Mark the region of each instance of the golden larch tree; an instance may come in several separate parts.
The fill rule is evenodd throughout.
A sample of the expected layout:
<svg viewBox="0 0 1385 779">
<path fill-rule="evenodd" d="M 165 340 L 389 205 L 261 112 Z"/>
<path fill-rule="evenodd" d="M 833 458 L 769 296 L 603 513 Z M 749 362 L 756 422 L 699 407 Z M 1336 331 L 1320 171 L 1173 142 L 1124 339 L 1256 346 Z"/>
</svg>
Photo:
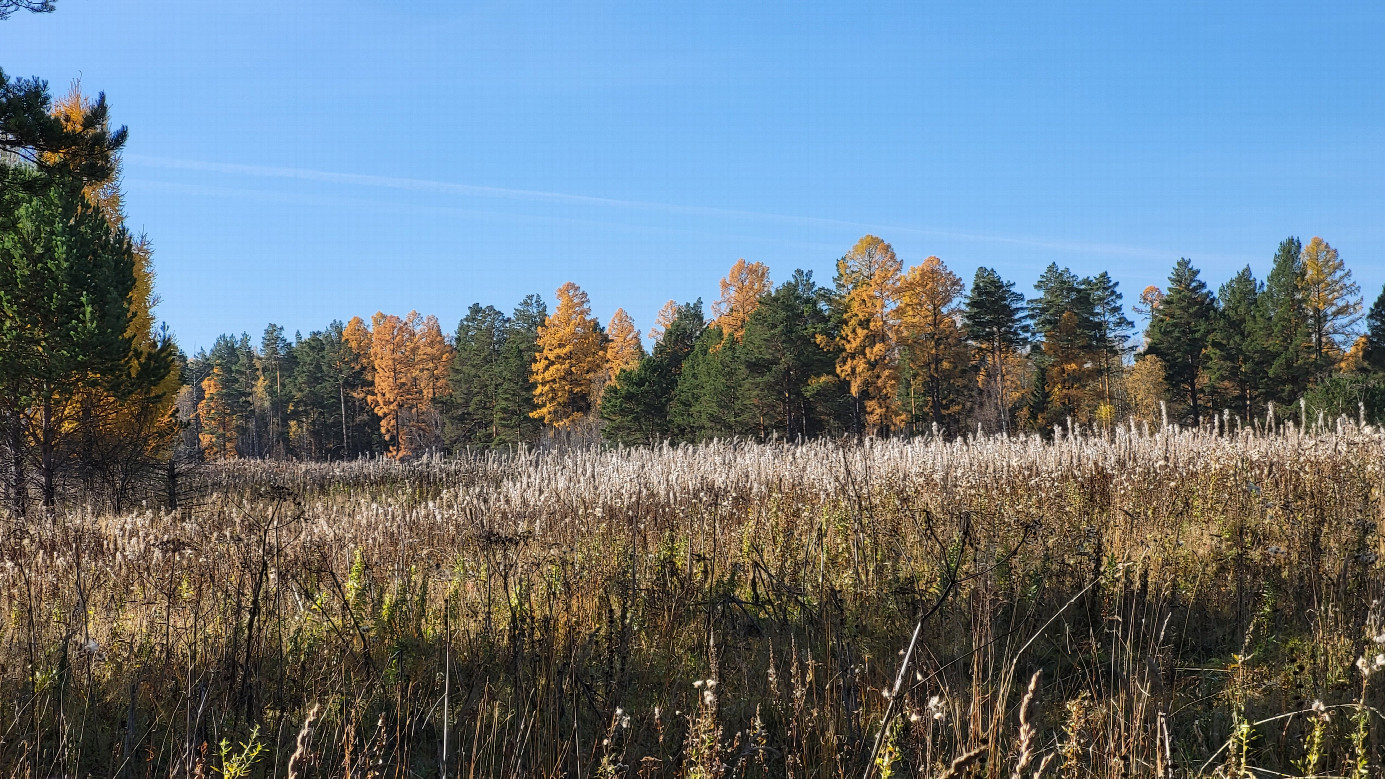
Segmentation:
<svg viewBox="0 0 1385 779">
<path fill-rule="evenodd" d="M 966 377 L 970 355 L 964 333 L 959 323 L 960 314 L 958 300 L 964 288 L 961 278 L 951 272 L 939 258 L 931 256 L 905 274 L 900 282 L 897 313 L 900 342 L 907 357 L 911 377 L 907 399 L 911 420 L 920 418 L 919 400 L 926 403 L 928 417 L 933 424 L 944 425 L 948 417 L 960 412 L 967 387 Z"/>
<path fill-rule="evenodd" d="M 623 308 L 618 308 L 614 313 L 607 327 L 606 370 L 605 374 L 608 381 L 614 381 L 621 371 L 634 369 L 644 355 L 639 333 L 635 327 L 633 321 Z"/>
<path fill-rule="evenodd" d="M 720 282 L 720 298 L 712 304 L 713 325 L 721 327 L 724 337 L 740 340 L 743 334 L 746 320 L 758 305 L 762 297 L 772 291 L 768 266 L 759 262 L 747 263 L 743 258 L 738 260 Z"/>
<path fill-rule="evenodd" d="M 370 361 L 373 368 L 371 388 L 366 400 L 381 421 L 381 433 L 390 445 L 390 456 L 400 459 L 421 453 L 436 444 L 441 431 L 435 401 L 447 392 L 446 378 L 451 352 L 435 317 L 422 318 L 415 310 L 403 318 L 378 312 L 373 318 L 370 334 Z"/>
<path fill-rule="evenodd" d="M 677 316 L 678 304 L 670 298 L 656 314 L 655 323 L 648 333 L 648 337 L 653 344 L 657 344 L 662 338 L 664 332 L 672 323 Z"/>
<path fill-rule="evenodd" d="M 606 369 L 606 347 L 599 323 L 591 314 L 588 295 L 572 282 L 567 282 L 556 291 L 557 302 L 555 310 L 538 330 L 537 351 L 531 372 L 534 383 L 535 410 L 530 415 L 558 429 L 570 427 L 595 407 L 594 391 Z"/>
<path fill-rule="evenodd" d="M 1305 305 L 1307 309 L 1314 356 L 1320 366 L 1325 367 L 1340 361 L 1344 350 L 1339 339 L 1350 334 L 1350 328 L 1359 320 L 1362 307 L 1359 287 L 1352 279 L 1350 270 L 1345 267 L 1336 249 L 1316 235 L 1301 251 Z"/>
<path fill-rule="evenodd" d="M 836 284 L 842 316 L 841 330 L 832 345 L 839 351 L 836 367 L 837 375 L 845 380 L 860 409 L 864 431 L 871 435 L 886 434 L 904 422 L 897 403 L 899 351 L 896 339 L 896 305 L 902 265 L 890 245 L 872 234 L 860 239 L 851 250 L 838 261 Z"/>
<path fill-rule="evenodd" d="M 354 316 L 349 320 L 342 333 L 343 340 L 351 351 L 355 368 L 362 369 L 368 382 L 373 380 L 373 364 L 371 358 L 373 343 L 372 334 L 368 326 L 360 316 Z"/>
</svg>

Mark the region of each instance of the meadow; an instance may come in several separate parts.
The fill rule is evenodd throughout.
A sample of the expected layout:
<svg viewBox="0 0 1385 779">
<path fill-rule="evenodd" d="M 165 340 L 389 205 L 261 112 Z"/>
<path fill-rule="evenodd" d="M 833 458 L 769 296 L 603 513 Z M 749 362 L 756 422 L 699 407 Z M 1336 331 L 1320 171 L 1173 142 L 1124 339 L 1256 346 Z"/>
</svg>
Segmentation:
<svg viewBox="0 0 1385 779">
<path fill-rule="evenodd" d="M 1385 666 L 1380 523 L 1385 432 L 1341 421 L 1311 430 L 1117 428 L 1103 434 L 787 444 L 731 442 L 656 448 L 561 448 L 436 459 L 315 464 L 245 461 L 204 466 L 176 513 L 150 508 L 119 514 L 78 507 L 0 525 L 0 775 L 22 777 L 616 777 L 1008 777 L 1377 776 L 1381 769 L 1381 666 Z"/>
</svg>

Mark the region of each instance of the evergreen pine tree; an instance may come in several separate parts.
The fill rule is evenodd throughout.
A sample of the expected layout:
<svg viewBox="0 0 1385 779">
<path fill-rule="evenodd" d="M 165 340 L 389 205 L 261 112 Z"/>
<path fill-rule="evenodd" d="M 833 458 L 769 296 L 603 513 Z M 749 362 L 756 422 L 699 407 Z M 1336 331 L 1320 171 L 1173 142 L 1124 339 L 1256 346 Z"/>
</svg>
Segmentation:
<svg viewBox="0 0 1385 779">
<path fill-rule="evenodd" d="M 1371 307 L 1366 318 L 1366 340 L 1363 361 L 1368 370 L 1376 372 L 1385 372 L 1385 287 Z"/>
<path fill-rule="evenodd" d="M 1147 352 L 1159 358 L 1164 364 L 1166 381 L 1170 388 L 1187 403 L 1189 417 L 1194 425 L 1199 425 L 1203 418 L 1206 396 L 1205 386 L 1209 347 L 1217 303 L 1188 260 L 1181 257 L 1170 276 L 1167 292 L 1158 307 L 1154 310 L 1149 329 Z"/>
<path fill-rule="evenodd" d="M 832 341 L 831 320 L 825 304 L 826 292 L 813 283 L 811 271 L 796 270 L 791 278 L 765 297 L 747 319 L 741 353 L 747 369 L 747 388 L 767 434 L 775 431 L 790 439 L 805 438 L 831 428 L 851 401 L 834 372 L 835 357 L 820 344 Z"/>
<path fill-rule="evenodd" d="M 452 392 L 447 410 L 447 438 L 450 446 L 459 447 L 475 445 L 490 446 L 503 439 L 501 419 L 498 413 L 505 376 L 503 355 L 512 325 L 511 319 L 494 307 L 473 303 L 457 327 L 454 339 L 455 354 L 450 369 L 449 380 Z"/>
<path fill-rule="evenodd" d="M 1305 293 L 1305 274 L 1301 258 L 1302 244 L 1297 238 L 1290 237 L 1281 242 L 1263 290 L 1257 299 L 1256 332 L 1253 349 L 1260 362 L 1257 375 L 1264 377 L 1263 391 L 1266 399 L 1284 405 L 1296 402 L 1307 389 L 1314 372 L 1311 330 Z"/>
<path fill-rule="evenodd" d="M 987 399 L 985 404 L 993 408 L 1001 432 L 1009 432 L 1013 411 L 1007 392 L 1007 379 L 1005 372 L 1007 357 L 1018 352 L 1028 345 L 1029 328 L 1025 318 L 1025 300 L 1014 288 L 1014 282 L 1004 281 L 994 269 L 982 267 L 977 270 L 964 310 L 963 319 L 967 335 L 974 347 L 976 368 L 982 379 L 982 393 Z"/>
<path fill-rule="evenodd" d="M 1217 394 L 1231 402 L 1243 419 L 1250 419 L 1258 413 L 1265 378 L 1260 371 L 1265 361 L 1257 353 L 1256 334 L 1262 327 L 1258 319 L 1260 310 L 1258 301 L 1263 285 L 1254 278 L 1251 268 L 1247 266 L 1219 288 L 1217 296 L 1220 306 L 1211 334 L 1208 373 L 1217 388 Z"/>
<path fill-rule="evenodd" d="M 675 433 L 670 418 L 670 409 L 684 364 L 706 327 L 700 298 L 697 302 L 680 305 L 648 356 L 635 369 L 622 372 L 619 381 L 607 384 L 602 395 L 599 413 L 606 422 L 605 435 L 623 444 L 651 443 L 669 438 Z M 673 416 L 684 426 L 689 418 L 686 406 Z"/>
</svg>

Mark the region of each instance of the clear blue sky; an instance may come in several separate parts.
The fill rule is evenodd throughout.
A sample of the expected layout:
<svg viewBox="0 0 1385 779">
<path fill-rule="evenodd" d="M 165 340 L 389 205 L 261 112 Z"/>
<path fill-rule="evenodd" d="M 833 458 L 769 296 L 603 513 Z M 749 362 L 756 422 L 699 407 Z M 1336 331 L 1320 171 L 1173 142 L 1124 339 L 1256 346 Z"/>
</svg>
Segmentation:
<svg viewBox="0 0 1385 779">
<path fill-rule="evenodd" d="M 1376 3 L 687 3 L 357 2 L 236 3 L 177 0 L 59 0 L 56 13 L 0 21 L 0 66 L 11 75 L 41 75 L 59 94 L 78 75 L 86 91 L 106 91 L 115 121 L 129 126 L 125 179 L 128 215 L 154 242 L 160 317 L 192 351 L 224 332 L 259 333 L 270 320 L 306 334 L 336 318 L 413 310 L 437 314 L 449 331 L 473 300 L 509 310 L 522 296 L 574 280 L 587 290 L 602 321 L 623 305 L 646 330 L 665 299 L 716 298 L 718 280 L 738 257 L 767 262 L 776 282 L 803 266 L 830 284 L 834 261 L 867 231 L 885 237 L 908 265 L 937 254 L 968 281 L 978 265 L 992 265 L 1026 291 L 1050 260 L 1084 274 L 1110 269 L 1131 302 L 1146 284 L 1161 283 L 1178 256 L 1191 257 L 1213 289 L 1247 262 L 1262 279 L 1280 238 L 1321 235 L 1339 249 L 1371 303 L 1385 281 L 1385 16 Z"/>
</svg>

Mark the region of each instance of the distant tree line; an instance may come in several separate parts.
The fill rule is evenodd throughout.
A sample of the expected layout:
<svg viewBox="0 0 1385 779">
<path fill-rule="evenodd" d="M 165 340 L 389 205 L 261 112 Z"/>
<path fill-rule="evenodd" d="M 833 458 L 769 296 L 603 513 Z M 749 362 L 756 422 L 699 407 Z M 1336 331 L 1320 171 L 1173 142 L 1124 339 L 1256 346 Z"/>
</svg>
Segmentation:
<svg viewBox="0 0 1385 779">
<path fill-rule="evenodd" d="M 1165 288 L 1148 287 L 1130 310 L 1108 272 L 1084 278 L 1053 263 L 1040 274 L 1028 299 L 992 269 L 979 268 L 969 287 L 936 256 L 906 269 L 888 242 L 867 235 L 838 260 L 833 285 L 824 288 L 802 269 L 775 287 L 764 264 L 739 260 L 729 271 L 709 315 L 700 301 L 665 304 L 645 342 L 622 308 L 604 326 L 592 315 L 588 295 L 570 281 L 558 289 L 552 313 L 538 295 L 530 295 L 510 313 L 474 303 L 450 335 L 432 317 L 375 315 L 369 323 L 357 318 L 290 340 L 272 324 L 256 346 L 247 335 L 224 337 L 188 361 L 181 408 L 204 457 L 348 458 L 371 454 L 398 457 L 537 442 L 556 433 L 630 444 L 732 437 L 798 439 L 813 437 L 1035 432 L 1045 435 L 1075 426 L 1101 430 L 1132 419 L 1155 423 L 1263 425 L 1277 403 L 1283 414 L 1367 417 L 1375 423 L 1385 409 L 1385 292 L 1363 319 L 1359 291 L 1335 249 L 1322 239 L 1286 239 L 1275 252 L 1267 281 L 1259 282 L 1247 266 L 1213 294 L 1187 258 L 1176 262 Z M 1130 312 L 1149 322 L 1139 341 Z"/>
</svg>

